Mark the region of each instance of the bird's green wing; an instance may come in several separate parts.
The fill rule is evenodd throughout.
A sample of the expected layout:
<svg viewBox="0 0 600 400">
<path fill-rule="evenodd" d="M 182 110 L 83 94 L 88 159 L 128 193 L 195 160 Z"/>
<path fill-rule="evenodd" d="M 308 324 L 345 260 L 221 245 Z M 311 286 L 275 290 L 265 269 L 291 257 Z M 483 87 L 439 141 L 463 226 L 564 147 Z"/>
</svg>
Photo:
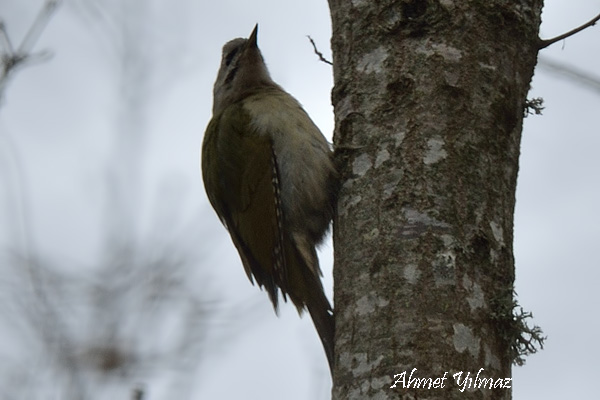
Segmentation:
<svg viewBox="0 0 600 400">
<path fill-rule="evenodd" d="M 270 138 L 264 135 L 259 135 L 251 129 L 249 117 L 240 105 L 234 104 L 223 111 L 221 115 L 211 121 L 205 135 L 202 154 L 203 177 L 209 199 L 221 219 L 228 229 L 241 258 L 250 281 L 254 277 L 259 285 L 266 288 L 275 307 L 277 306 L 277 288 L 281 283 L 285 269 L 282 251 L 282 214 L 276 190 L 278 177 L 277 166 Z"/>
</svg>

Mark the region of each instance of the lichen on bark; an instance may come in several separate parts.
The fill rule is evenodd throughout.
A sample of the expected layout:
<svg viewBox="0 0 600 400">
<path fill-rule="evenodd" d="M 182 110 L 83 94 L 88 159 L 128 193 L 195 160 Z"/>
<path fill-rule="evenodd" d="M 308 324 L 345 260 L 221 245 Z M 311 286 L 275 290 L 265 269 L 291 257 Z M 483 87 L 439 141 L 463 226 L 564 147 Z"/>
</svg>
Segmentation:
<svg viewBox="0 0 600 400">
<path fill-rule="evenodd" d="M 390 388 L 394 375 L 417 368 L 421 377 L 484 369 L 488 376 L 510 378 L 513 353 L 498 324 L 499 304 L 513 304 L 514 265 L 512 242 L 514 203 L 521 132 L 527 93 L 536 58 L 542 0 L 460 2 L 451 0 L 353 1 L 329 0 L 333 27 L 334 88 L 332 94 L 336 123 L 334 140 L 342 184 L 334 230 L 335 260 L 336 364 L 333 399 L 361 399 L 415 396 L 422 398 L 510 398 L 510 390 L 481 390 L 460 392 L 452 382 L 437 390 Z"/>
</svg>

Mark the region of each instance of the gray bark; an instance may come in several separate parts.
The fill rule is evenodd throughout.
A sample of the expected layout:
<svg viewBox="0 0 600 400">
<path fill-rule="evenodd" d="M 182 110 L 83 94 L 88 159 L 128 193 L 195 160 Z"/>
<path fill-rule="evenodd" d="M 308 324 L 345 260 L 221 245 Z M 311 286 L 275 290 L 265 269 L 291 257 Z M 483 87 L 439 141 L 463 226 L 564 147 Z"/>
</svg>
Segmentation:
<svg viewBox="0 0 600 400">
<path fill-rule="evenodd" d="M 336 125 L 334 138 L 342 185 L 334 227 L 335 265 L 336 362 L 333 399 L 442 398 L 510 399 L 512 390 L 480 388 L 462 392 L 452 375 L 462 371 L 461 385 L 468 372 L 496 380 L 511 377 L 511 353 L 514 267 L 513 250 L 513 216 L 520 141 L 526 97 L 536 61 L 542 0 L 499 1 L 407 0 L 397 1 L 329 0 L 333 29 L 334 89 L 332 95 Z M 414 367 L 413 378 L 441 378 L 447 372 L 444 388 L 403 388 L 402 381 L 393 389 L 394 375 L 407 371 L 405 383 Z"/>
</svg>

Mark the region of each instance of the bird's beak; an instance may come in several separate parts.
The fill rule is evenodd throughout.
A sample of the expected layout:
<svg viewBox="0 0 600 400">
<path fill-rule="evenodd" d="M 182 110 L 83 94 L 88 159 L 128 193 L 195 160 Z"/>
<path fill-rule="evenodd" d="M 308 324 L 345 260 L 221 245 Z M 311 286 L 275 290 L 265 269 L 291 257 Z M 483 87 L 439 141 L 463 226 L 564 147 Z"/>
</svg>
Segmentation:
<svg viewBox="0 0 600 400">
<path fill-rule="evenodd" d="M 248 39 L 248 43 L 249 47 L 252 47 L 257 48 L 257 40 L 258 24 L 256 24 L 249 38 Z"/>
</svg>

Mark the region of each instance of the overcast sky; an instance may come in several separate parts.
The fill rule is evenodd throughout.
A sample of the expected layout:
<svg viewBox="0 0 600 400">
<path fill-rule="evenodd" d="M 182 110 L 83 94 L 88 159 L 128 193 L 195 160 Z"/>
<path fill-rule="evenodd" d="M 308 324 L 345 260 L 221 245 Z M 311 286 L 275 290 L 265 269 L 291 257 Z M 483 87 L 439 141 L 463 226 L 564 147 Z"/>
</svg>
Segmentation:
<svg viewBox="0 0 600 400">
<path fill-rule="evenodd" d="M 330 99 L 332 68 L 317 60 L 305 35 L 310 35 L 329 59 L 330 22 L 326 0 L 283 1 L 279 0 L 241 1 L 113 1 L 74 0 L 65 2 L 53 16 L 34 50 L 49 50 L 54 56 L 48 61 L 19 70 L 8 85 L 0 110 L 0 168 L 10 172 L 0 174 L 0 246 L 14 246 L 16 240 L 9 226 L 13 218 L 15 177 L 12 144 L 19 150 L 25 189 L 37 252 L 59 264 L 91 267 L 102 252 L 106 225 L 106 180 L 110 170 L 117 174 L 130 166 L 136 172 L 120 181 L 133 204 L 125 205 L 135 212 L 135 233 L 160 239 L 184 231 L 201 256 L 198 269 L 210 270 L 210 286 L 225 305 L 249 304 L 250 320 L 236 326 L 239 332 L 225 336 L 204 356 L 189 398 L 248 399 L 327 399 L 330 387 L 326 361 L 309 317 L 299 319 L 294 307 L 283 306 L 277 319 L 265 293 L 250 285 L 228 235 L 208 205 L 199 173 L 199 150 L 204 130 L 211 116 L 212 86 L 218 69 L 222 44 L 235 37 L 247 37 L 257 21 L 260 25 L 258 41 L 273 78 L 297 98 L 329 139 L 334 121 Z M 596 208 L 600 201 L 600 128 L 600 87 L 576 82 L 543 65 L 537 68 L 529 97 L 544 97 L 544 115 L 527 117 L 523 134 L 515 225 L 516 287 L 520 304 L 533 315 L 548 337 L 544 351 L 529 357 L 524 367 L 514 367 L 514 399 L 596 398 L 596 381 L 600 356 L 598 310 L 600 218 Z M 563 63 L 600 78 L 600 26 L 596 26 L 540 52 L 545 60 Z M 138 69 L 145 79 L 134 122 L 145 133 L 125 143 L 117 134 L 126 130 L 122 113 L 127 102 L 119 55 L 130 46 L 139 50 L 146 63 Z M 553 37 L 574 28 L 600 12 L 599 0 L 546 0 L 541 31 L 542 38 Z M 0 14 L 14 43 L 19 43 L 44 1 L 40 0 L 0 0 Z M 327 291 L 331 295 L 331 243 L 324 245 L 321 257 Z M 120 23 L 139 34 L 139 42 L 131 45 L 118 35 Z M 10 330 L 0 328 L 0 356 L 13 346 Z M 156 211 L 173 216 L 175 222 L 154 222 Z M 123 161 L 120 155 L 131 149 L 139 154 Z M 95 8 L 84 7 L 84 2 L 101 4 Z M 185 230 L 191 223 L 198 229 Z"/>
</svg>

